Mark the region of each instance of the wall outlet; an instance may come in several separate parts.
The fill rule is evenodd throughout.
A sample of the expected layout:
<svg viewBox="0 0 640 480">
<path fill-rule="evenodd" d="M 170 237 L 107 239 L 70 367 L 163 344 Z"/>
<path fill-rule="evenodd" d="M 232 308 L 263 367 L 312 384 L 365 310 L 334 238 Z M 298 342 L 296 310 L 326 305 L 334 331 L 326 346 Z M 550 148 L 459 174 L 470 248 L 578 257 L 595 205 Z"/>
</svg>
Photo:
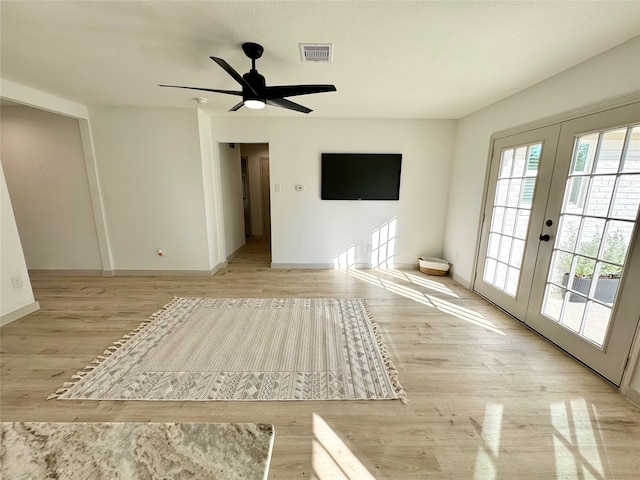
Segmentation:
<svg viewBox="0 0 640 480">
<path fill-rule="evenodd" d="M 156 252 L 158 256 L 165 256 L 165 252 L 163 248 L 157 248 Z"/>
<path fill-rule="evenodd" d="M 23 287 L 23 280 L 21 276 L 21 275 L 18 274 L 11 277 L 12 286 L 15 290 L 16 289 Z"/>
</svg>

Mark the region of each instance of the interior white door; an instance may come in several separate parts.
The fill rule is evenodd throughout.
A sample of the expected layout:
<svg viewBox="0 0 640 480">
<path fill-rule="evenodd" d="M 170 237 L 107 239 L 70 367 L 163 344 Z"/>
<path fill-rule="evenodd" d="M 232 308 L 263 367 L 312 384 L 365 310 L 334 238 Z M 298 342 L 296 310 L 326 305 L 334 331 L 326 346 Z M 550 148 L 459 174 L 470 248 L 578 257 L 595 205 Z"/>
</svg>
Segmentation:
<svg viewBox="0 0 640 480">
<path fill-rule="evenodd" d="M 495 140 L 493 146 L 489 180 L 484 211 L 478 265 L 473 289 L 524 322 L 535 268 L 539 238 L 543 224 L 545 208 L 552 177 L 556 150 L 560 129 L 558 124 Z"/>
<path fill-rule="evenodd" d="M 637 225 L 640 200 L 640 103 L 563 122 L 545 217 L 552 225 L 545 228 L 544 234 L 549 236 L 550 241 L 540 242 L 528 309 L 525 318 L 527 324 L 615 384 L 620 383 L 640 314 L 640 243 Z"/>
</svg>

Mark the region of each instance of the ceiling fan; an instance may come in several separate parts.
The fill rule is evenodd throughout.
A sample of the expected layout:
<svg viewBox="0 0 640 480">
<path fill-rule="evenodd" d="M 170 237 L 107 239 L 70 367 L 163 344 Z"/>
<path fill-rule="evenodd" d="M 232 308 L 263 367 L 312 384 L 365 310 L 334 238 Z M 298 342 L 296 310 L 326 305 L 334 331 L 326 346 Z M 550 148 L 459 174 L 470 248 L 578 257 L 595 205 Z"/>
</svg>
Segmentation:
<svg viewBox="0 0 640 480">
<path fill-rule="evenodd" d="M 228 111 L 236 111 L 243 106 L 253 109 L 263 109 L 266 104 L 309 114 L 312 110 L 304 106 L 286 99 L 286 97 L 336 91 L 336 87 L 332 85 L 295 85 L 267 86 L 265 79 L 255 68 L 255 61 L 262 56 L 264 50 L 262 46 L 256 43 L 248 42 L 241 45 L 246 56 L 252 60 L 251 70 L 242 76 L 223 59 L 216 57 L 209 57 L 221 67 L 243 87 L 241 91 L 214 89 L 173 85 L 158 85 L 164 87 L 180 88 L 213 92 L 241 96 L 243 100 Z"/>
</svg>

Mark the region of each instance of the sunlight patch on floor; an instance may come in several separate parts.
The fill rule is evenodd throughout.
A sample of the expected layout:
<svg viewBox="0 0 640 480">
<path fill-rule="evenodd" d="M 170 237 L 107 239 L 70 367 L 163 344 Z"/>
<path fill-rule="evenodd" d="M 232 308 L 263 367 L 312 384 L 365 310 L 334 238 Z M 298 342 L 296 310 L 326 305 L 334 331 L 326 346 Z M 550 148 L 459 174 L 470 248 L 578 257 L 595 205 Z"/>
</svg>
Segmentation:
<svg viewBox="0 0 640 480">
<path fill-rule="evenodd" d="M 470 309 L 465 308 L 443 299 L 397 283 L 361 270 L 351 269 L 340 269 L 346 274 L 365 282 L 397 294 L 421 304 L 438 310 L 444 313 L 454 316 L 467 322 L 501 335 L 506 335 L 482 315 Z M 381 272 L 379 269 L 375 272 Z"/>
<path fill-rule="evenodd" d="M 496 478 L 496 461 L 499 455 L 502 424 L 503 409 L 503 405 L 490 403 L 486 406 L 485 415 L 480 436 L 483 442 L 478 451 L 474 473 L 474 480 L 492 480 Z"/>
<path fill-rule="evenodd" d="M 557 478 L 573 478 L 602 480 L 606 478 L 600 455 L 600 443 L 596 441 L 591 414 L 584 398 L 560 402 L 555 402 L 550 405 L 551 417 L 553 429 L 553 443 Z"/>
<path fill-rule="evenodd" d="M 428 288 L 428 289 L 454 297 L 458 298 L 460 297 L 443 284 L 430 279 L 421 277 L 417 275 L 397 270 L 385 270 L 381 269 L 380 272 L 398 279 L 407 281 L 413 284 Z"/>
<path fill-rule="evenodd" d="M 331 428 L 322 417 L 315 413 L 313 415 L 313 429 L 314 439 L 312 445 L 312 463 L 314 478 L 318 480 L 376 480 L 350 450 L 336 433 Z"/>
</svg>

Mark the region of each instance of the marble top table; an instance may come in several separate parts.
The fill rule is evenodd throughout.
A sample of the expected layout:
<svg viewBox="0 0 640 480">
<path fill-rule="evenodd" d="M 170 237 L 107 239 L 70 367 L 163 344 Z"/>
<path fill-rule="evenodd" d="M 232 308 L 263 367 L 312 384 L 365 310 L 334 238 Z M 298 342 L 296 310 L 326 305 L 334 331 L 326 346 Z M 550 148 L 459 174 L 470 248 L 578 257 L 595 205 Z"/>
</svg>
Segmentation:
<svg viewBox="0 0 640 480">
<path fill-rule="evenodd" d="M 149 479 L 266 480 L 273 446 L 274 427 L 267 424 L 163 423 L 0 423 L 0 479 L 14 480 L 23 479 Z"/>
</svg>

